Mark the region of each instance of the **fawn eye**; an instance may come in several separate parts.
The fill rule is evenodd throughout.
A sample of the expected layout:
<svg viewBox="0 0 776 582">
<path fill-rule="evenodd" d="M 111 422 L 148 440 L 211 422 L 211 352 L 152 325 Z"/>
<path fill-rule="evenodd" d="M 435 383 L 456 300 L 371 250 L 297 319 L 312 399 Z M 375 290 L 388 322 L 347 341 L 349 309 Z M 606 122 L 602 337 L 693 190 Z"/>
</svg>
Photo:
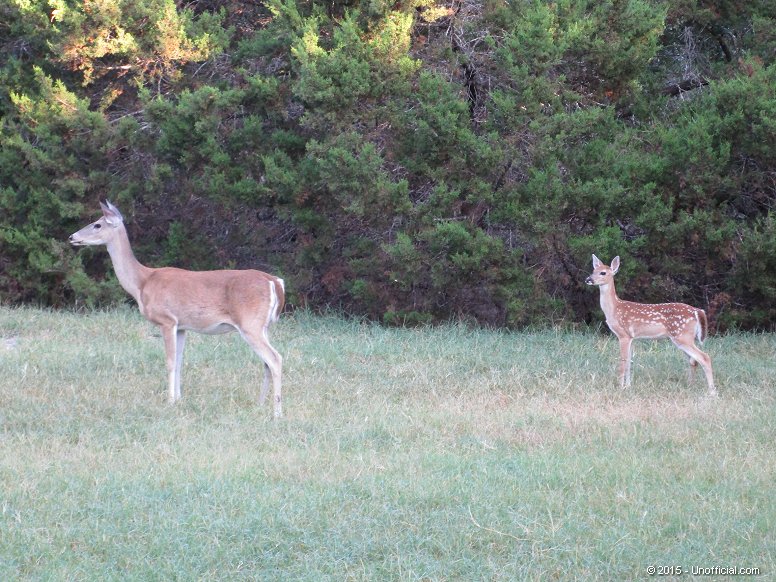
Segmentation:
<svg viewBox="0 0 776 582">
<path fill-rule="evenodd" d="M 604 276 L 605 274 L 606 276 L 606 272 L 600 272 L 600 275 Z"/>
<path fill-rule="evenodd" d="M 95 225 L 94 223 L 94 228 L 96 229 L 100 229 L 102 225 L 98 223 L 96 223 Z"/>
</svg>

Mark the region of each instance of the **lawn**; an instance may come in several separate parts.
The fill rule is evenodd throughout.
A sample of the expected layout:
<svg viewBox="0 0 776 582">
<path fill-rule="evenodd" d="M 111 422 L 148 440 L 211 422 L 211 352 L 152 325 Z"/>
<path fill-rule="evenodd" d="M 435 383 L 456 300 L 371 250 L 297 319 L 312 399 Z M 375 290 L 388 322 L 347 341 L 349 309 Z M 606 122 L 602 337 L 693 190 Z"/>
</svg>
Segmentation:
<svg viewBox="0 0 776 582">
<path fill-rule="evenodd" d="M 237 335 L 189 337 L 183 375 L 183 401 L 168 406 L 162 340 L 156 329 L 131 308 L 78 314 L 29 308 L 0 308 L 0 580 L 629 580 L 649 577 L 649 568 L 758 568 L 762 579 L 776 573 L 776 335 L 734 334 L 708 338 L 705 347 L 713 361 L 719 397 L 708 397 L 702 373 L 688 386 L 686 358 L 668 342 L 636 343 L 633 386 L 623 390 L 616 385 L 617 343 L 609 333 L 545 330 L 514 332 L 473 329 L 461 324 L 415 329 L 399 329 L 299 312 L 285 315 L 271 332 L 272 343 L 284 356 L 284 418 L 274 422 L 270 406 L 256 405 L 263 372 L 258 360 Z"/>
</svg>

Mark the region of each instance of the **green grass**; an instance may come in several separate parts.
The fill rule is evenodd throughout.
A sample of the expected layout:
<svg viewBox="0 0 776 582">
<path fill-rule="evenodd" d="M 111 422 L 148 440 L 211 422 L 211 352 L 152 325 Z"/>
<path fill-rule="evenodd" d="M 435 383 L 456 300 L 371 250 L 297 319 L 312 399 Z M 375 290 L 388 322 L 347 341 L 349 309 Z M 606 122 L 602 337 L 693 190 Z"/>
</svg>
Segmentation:
<svg viewBox="0 0 776 582">
<path fill-rule="evenodd" d="M 256 406 L 262 375 L 257 359 L 237 336 L 190 336 L 184 366 L 182 403 L 167 406 L 162 338 L 133 310 L 83 314 L 0 308 L 0 579 L 5 580 L 569 580 L 628 580 L 646 577 L 648 565 L 692 567 L 757 567 L 766 578 L 776 572 L 776 392 L 776 336 L 744 334 L 710 338 L 705 345 L 713 360 L 720 396 L 709 399 L 701 373 L 688 387 L 685 358 L 667 342 L 637 343 L 633 386 L 625 391 L 616 386 L 617 345 L 610 335 L 544 331 L 513 333 L 469 329 L 461 324 L 428 329 L 393 329 L 301 313 L 283 318 L 270 335 L 284 358 L 284 419 L 273 422 L 270 406 Z"/>
</svg>

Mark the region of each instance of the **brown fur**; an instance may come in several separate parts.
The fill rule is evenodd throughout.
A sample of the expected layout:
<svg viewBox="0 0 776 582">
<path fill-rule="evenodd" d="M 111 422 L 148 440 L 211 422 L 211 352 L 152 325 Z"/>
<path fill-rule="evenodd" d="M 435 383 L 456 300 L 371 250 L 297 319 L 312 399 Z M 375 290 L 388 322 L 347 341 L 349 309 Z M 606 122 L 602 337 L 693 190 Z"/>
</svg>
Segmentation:
<svg viewBox="0 0 776 582">
<path fill-rule="evenodd" d="M 143 265 L 134 258 L 121 213 L 108 202 L 102 203 L 103 217 L 70 236 L 70 242 L 76 246 L 105 244 L 111 257 L 119 281 L 124 289 L 134 297 L 143 316 L 160 327 L 164 339 L 169 387 L 169 401 L 173 403 L 181 398 L 180 379 L 186 330 L 209 334 L 238 331 L 243 338 L 263 360 L 265 365 L 264 381 L 260 395 L 260 404 L 266 398 L 270 375 L 274 386 L 274 417 L 282 416 L 281 391 L 282 357 L 269 343 L 267 333 L 269 324 L 277 320 L 285 304 L 285 296 L 282 279 L 257 270 L 190 271 L 171 267 L 151 268 Z"/>
<path fill-rule="evenodd" d="M 600 286 L 600 303 L 610 330 L 617 336 L 620 346 L 620 359 L 619 376 L 621 386 L 630 385 L 631 375 L 632 343 L 634 339 L 653 339 L 668 338 L 690 358 L 690 375 L 693 375 L 695 368 L 699 362 L 705 373 L 710 394 L 715 392 L 711 360 L 709 356 L 695 345 L 696 336 L 702 344 L 707 334 L 707 318 L 704 310 L 680 303 L 645 304 L 620 300 L 616 293 L 614 282 L 614 276 L 619 268 L 619 257 L 615 257 L 610 267 L 603 263 L 593 254 L 593 272 L 586 280 L 587 284 Z"/>
</svg>

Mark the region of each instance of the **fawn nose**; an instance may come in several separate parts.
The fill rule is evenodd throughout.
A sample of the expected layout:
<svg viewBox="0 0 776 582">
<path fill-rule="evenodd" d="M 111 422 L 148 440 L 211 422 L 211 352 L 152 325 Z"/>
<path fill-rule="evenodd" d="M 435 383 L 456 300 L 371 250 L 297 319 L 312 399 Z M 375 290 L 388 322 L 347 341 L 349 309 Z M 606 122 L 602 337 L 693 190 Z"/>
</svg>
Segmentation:
<svg viewBox="0 0 776 582">
<path fill-rule="evenodd" d="M 589 276 L 585 279 L 585 283 L 589 285 L 592 285 L 593 283 L 591 276 Z"/>
</svg>

